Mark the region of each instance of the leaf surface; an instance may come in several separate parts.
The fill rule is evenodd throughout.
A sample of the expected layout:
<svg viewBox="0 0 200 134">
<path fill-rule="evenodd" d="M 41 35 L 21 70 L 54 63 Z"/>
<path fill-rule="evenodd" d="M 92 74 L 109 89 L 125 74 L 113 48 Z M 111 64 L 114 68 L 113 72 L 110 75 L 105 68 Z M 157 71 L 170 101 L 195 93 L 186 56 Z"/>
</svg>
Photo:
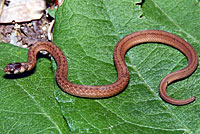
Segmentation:
<svg viewBox="0 0 200 134">
<path fill-rule="evenodd" d="M 128 87 L 119 95 L 106 99 L 87 99 L 74 97 L 66 94 L 58 90 L 57 95 L 57 99 L 61 106 L 64 115 L 69 123 L 69 127 L 73 133 L 152 133 L 194 133 L 198 131 L 199 127 L 199 120 L 197 119 L 199 108 L 198 94 L 200 85 L 197 81 L 200 78 L 198 69 L 191 77 L 182 81 L 173 84 L 168 87 L 168 94 L 172 97 L 178 99 L 185 99 L 195 95 L 198 99 L 194 103 L 180 107 L 169 105 L 161 100 L 158 91 L 158 86 L 162 78 L 166 75 L 172 72 L 180 69 L 186 67 L 187 63 L 185 56 L 175 49 L 165 45 L 159 44 L 153 44 L 151 43 L 135 47 L 128 51 L 125 58 L 130 72 L 130 81 Z M 142 6 L 143 10 L 137 3 L 141 1 L 120 1 L 85 1 L 79 0 L 75 2 L 66 1 L 64 5 L 58 9 L 54 34 L 54 41 L 64 52 L 67 57 L 69 66 L 68 79 L 74 83 L 86 85 L 100 85 L 113 83 L 117 77 L 116 71 L 113 64 L 113 50 L 118 41 L 127 34 L 137 31 L 149 29 L 154 29 L 168 31 L 180 36 L 191 43 L 199 51 L 199 36 L 193 33 L 193 27 L 199 27 L 196 21 L 200 21 L 195 17 L 199 12 L 198 3 L 194 0 L 190 6 L 187 1 L 182 1 L 176 4 L 172 7 L 174 1 L 167 2 L 146 0 Z M 189 21 L 192 26 L 188 27 L 186 26 Z M 196 19 L 194 23 L 193 17 Z M 184 17 L 179 14 L 184 14 Z M 183 20 L 187 20 L 185 23 Z"/>
<path fill-rule="evenodd" d="M 37 61 L 37 67 L 32 71 L 26 73 L 15 75 L 5 75 L 3 69 L 8 63 L 17 62 L 25 62 L 27 58 L 27 50 L 9 45 L 1 42 L 0 47 L 1 52 L 0 55 L 0 88 L 0 133 L 4 134 L 5 133 L 10 133 L 14 134 L 18 133 L 23 134 L 31 134 L 35 133 L 42 134 L 48 134 L 50 133 L 59 134 L 68 132 L 68 128 L 66 123 L 62 116 L 59 106 L 55 98 L 54 93 L 54 87 L 55 83 L 53 77 L 53 73 L 52 75 L 50 60 L 44 58 Z"/>
<path fill-rule="evenodd" d="M 56 66 L 55 62 L 51 65 L 48 59 L 40 58 L 34 71 L 14 78 L 5 78 L 3 68 L 7 64 L 13 62 L 24 62 L 27 57 L 23 50 L 3 44 L 0 45 L 1 49 L 0 68 L 1 82 L 0 97 L 1 101 L 0 108 L 0 133 L 77 133 L 100 133 L 104 134 L 108 133 L 139 134 L 168 134 L 199 133 L 200 127 L 200 104 L 200 86 L 199 82 L 200 76 L 200 66 L 192 76 L 188 78 L 170 85 L 167 91 L 170 96 L 177 99 L 185 99 L 195 95 L 197 97 L 195 102 L 185 106 L 173 106 L 162 101 L 158 92 L 158 86 L 162 78 L 168 74 L 182 68 L 186 67 L 187 63 L 186 57 L 177 50 L 166 45 L 148 43 L 150 44 L 140 45 L 133 48 L 128 51 L 125 57 L 130 74 L 130 81 L 128 86 L 123 92 L 116 96 L 105 99 L 88 99 L 75 97 L 65 93 L 58 87 L 55 81 L 55 74 Z M 151 29 L 164 30 L 180 36 L 189 42 L 195 49 L 199 55 L 200 49 L 199 40 L 200 36 L 197 30 L 200 28 L 199 21 L 200 8 L 197 0 L 175 2 L 171 0 L 164 2 L 161 0 L 146 0 L 142 5 L 138 4 L 141 0 L 112 0 L 106 1 L 86 0 L 88 1 L 78 0 L 74 1 L 66 0 L 62 6 L 57 11 L 56 16 L 54 34 L 54 43 L 62 49 L 68 60 L 69 69 L 68 72 L 68 79 L 72 82 L 84 85 L 104 85 L 112 83 L 117 79 L 117 75 L 113 61 L 113 50 L 118 41 L 126 35 L 136 31 Z"/>
</svg>

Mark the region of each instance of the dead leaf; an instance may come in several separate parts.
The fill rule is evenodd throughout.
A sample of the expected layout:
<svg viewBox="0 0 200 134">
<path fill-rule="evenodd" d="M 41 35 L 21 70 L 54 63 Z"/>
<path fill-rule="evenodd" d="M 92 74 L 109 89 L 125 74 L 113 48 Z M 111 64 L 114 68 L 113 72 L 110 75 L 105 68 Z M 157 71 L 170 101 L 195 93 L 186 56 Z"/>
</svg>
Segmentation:
<svg viewBox="0 0 200 134">
<path fill-rule="evenodd" d="M 10 23 L 14 21 L 17 22 L 25 22 L 33 20 L 39 19 L 41 18 L 43 14 L 43 10 L 47 9 L 46 8 L 46 4 L 45 0 L 10 0 L 8 5 L 4 5 L 2 14 L 0 18 L 0 23 Z"/>
</svg>

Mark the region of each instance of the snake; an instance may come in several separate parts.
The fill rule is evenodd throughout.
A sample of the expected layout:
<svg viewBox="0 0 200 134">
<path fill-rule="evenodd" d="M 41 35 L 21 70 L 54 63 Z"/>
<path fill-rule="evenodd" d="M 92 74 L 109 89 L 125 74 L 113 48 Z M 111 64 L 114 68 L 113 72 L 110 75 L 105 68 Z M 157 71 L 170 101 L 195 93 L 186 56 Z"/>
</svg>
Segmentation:
<svg viewBox="0 0 200 134">
<path fill-rule="evenodd" d="M 191 103 L 195 100 L 194 96 L 190 98 L 186 99 L 182 99 L 180 100 L 172 98 L 166 93 L 167 87 L 171 83 L 189 76 L 195 71 L 198 65 L 198 57 L 196 52 L 194 48 L 190 44 L 180 37 L 171 33 L 159 30 L 145 30 L 143 31 L 134 32 L 126 36 L 120 40 L 117 44 L 114 49 L 113 56 L 114 62 L 117 72 L 117 80 L 113 83 L 106 85 L 81 85 L 70 82 L 67 78 L 68 69 L 68 65 L 67 60 L 64 54 L 59 47 L 56 46 L 53 42 L 47 41 L 39 41 L 31 47 L 29 48 L 28 55 L 28 62 L 18 63 L 11 63 L 7 65 L 4 69 L 6 74 L 13 74 L 22 73 L 30 70 L 34 68 L 36 64 L 37 60 L 37 54 L 41 51 L 46 51 L 52 55 L 57 64 L 56 77 L 57 82 L 60 88 L 65 92 L 74 96 L 86 98 L 106 98 L 111 97 L 117 95 L 123 91 L 127 86 L 129 82 L 129 72 L 127 66 L 125 62 L 125 55 L 128 50 L 134 46 L 142 44 L 153 43 L 158 43 L 170 46 L 180 51 L 187 57 L 188 65 L 184 68 L 166 75 L 161 81 L 159 85 L 159 94 L 162 99 L 166 102 L 173 105 L 183 105 Z"/>
</svg>

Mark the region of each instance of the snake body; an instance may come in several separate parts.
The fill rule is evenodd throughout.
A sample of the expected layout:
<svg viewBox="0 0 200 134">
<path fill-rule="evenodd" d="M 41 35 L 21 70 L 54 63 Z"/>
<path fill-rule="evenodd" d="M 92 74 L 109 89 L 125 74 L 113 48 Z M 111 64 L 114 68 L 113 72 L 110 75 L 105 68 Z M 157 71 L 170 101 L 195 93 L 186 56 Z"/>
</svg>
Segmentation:
<svg viewBox="0 0 200 134">
<path fill-rule="evenodd" d="M 188 61 L 188 66 L 183 69 L 179 70 L 175 72 L 171 73 L 163 78 L 159 86 L 159 92 L 162 99 L 167 102 L 171 104 L 178 105 L 182 105 L 190 103 L 195 100 L 195 96 L 185 100 L 177 100 L 172 98 L 168 96 L 166 92 L 167 86 L 171 83 L 175 81 L 186 77 L 190 75 L 194 72 L 197 67 L 198 63 L 198 57 L 194 49 L 191 45 L 181 38 L 177 36 L 170 33 L 158 30 L 144 30 L 146 31 L 135 32 L 122 38 L 117 44 L 114 50 L 114 54 L 113 54 L 115 66 L 116 66 L 118 77 L 114 83 L 107 85 L 94 86 L 80 85 L 72 83 L 67 79 L 67 75 L 68 67 L 67 60 L 61 49 L 57 47 L 54 43 L 48 42 L 39 42 L 34 45 L 29 49 L 28 56 L 28 63 L 13 63 L 6 66 L 4 70 L 7 74 L 14 73 L 19 73 L 31 70 L 36 64 L 37 59 L 36 57 L 39 51 L 48 51 L 54 58 L 57 64 L 57 69 L 56 76 L 57 82 L 62 90 L 72 95 L 81 97 L 94 98 L 103 98 L 113 96 L 119 93 L 124 90 L 127 85 L 129 81 L 129 72 L 125 62 L 124 57 L 127 51 L 132 47 L 143 43 L 152 42 L 162 43 L 173 47 L 177 49 L 183 53 L 187 57 Z"/>
</svg>

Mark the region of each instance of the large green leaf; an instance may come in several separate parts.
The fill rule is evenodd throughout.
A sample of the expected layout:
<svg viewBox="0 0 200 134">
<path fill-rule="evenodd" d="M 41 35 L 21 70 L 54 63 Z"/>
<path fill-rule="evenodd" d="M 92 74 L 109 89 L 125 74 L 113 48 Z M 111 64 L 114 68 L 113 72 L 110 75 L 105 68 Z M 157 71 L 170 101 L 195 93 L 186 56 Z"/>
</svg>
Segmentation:
<svg viewBox="0 0 200 134">
<path fill-rule="evenodd" d="M 55 99 L 54 92 L 54 87 L 55 83 L 53 77 L 53 73 L 52 75 L 50 60 L 46 59 L 41 59 L 37 62 L 37 66 L 35 70 L 23 74 L 15 75 L 5 75 L 3 70 L 4 66 L 9 63 L 16 62 L 25 62 L 27 58 L 27 50 L 9 45 L 1 42 L 0 47 L 1 52 L 0 53 L 0 96 L 0 133 L 3 134 L 7 133 L 16 134 L 36 134 L 34 133 L 43 134 L 57 133 L 59 134 L 68 132 L 67 124 L 63 118 L 62 114 L 61 114 L 59 105 Z"/>
<path fill-rule="evenodd" d="M 185 99 L 195 95 L 197 99 L 195 102 L 185 106 L 173 106 L 162 101 L 159 96 L 158 91 L 158 86 L 160 81 L 163 77 L 171 72 L 184 68 L 188 64 L 185 56 L 178 51 L 171 47 L 159 44 L 147 44 L 138 46 L 133 48 L 127 53 L 125 58 L 130 72 L 130 81 L 128 86 L 120 95 L 105 99 L 87 99 L 75 97 L 62 92 L 55 81 L 55 74 L 56 64 L 51 68 L 49 60 L 43 58 L 38 60 L 36 69 L 30 73 L 12 78 L 5 77 L 2 69 L 7 63 L 25 61 L 26 53 L 22 53 L 23 50 L 1 44 L 0 62 L 1 85 L 0 96 L 1 100 L 0 109 L 0 133 L 67 133 L 68 129 L 72 133 L 119 133 L 160 134 L 199 133 L 200 129 L 200 104 L 200 85 L 198 81 L 200 78 L 200 68 L 190 77 L 182 81 L 173 84 L 168 87 L 168 94 L 172 97 L 178 99 Z M 100 85 L 113 83 L 116 79 L 117 75 L 112 58 L 114 47 L 121 38 L 130 33 L 141 30 L 150 29 L 157 29 L 167 31 L 180 36 L 192 44 L 199 54 L 200 47 L 199 42 L 200 35 L 196 29 L 200 29 L 199 4 L 197 0 L 186 1 L 186 0 L 176 2 L 172 0 L 165 1 L 161 0 L 145 0 L 142 7 L 138 4 L 139 0 L 109 0 L 105 1 L 95 0 L 77 0 L 75 1 L 65 0 L 64 4 L 58 9 L 56 16 L 54 34 L 54 41 L 63 51 L 67 57 L 69 66 L 68 79 L 72 82 L 85 85 Z"/>
</svg>

